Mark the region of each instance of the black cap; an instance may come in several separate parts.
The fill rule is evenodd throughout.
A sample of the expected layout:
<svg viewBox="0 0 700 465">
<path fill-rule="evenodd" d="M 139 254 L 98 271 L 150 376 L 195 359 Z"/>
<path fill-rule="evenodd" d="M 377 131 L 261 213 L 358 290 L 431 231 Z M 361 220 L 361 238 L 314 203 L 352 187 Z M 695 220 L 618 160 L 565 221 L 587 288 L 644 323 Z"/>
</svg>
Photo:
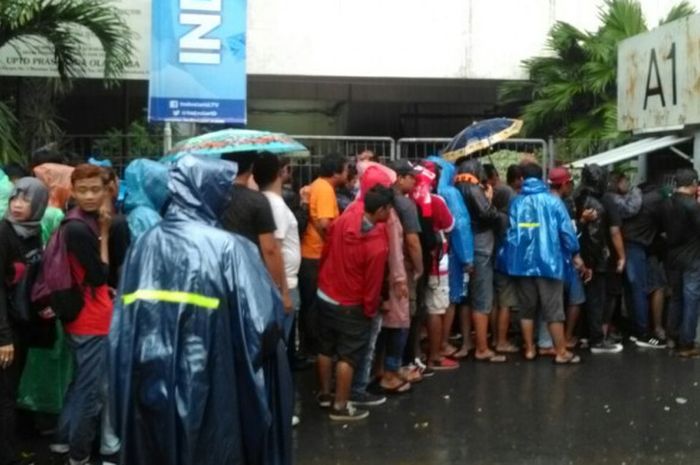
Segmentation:
<svg viewBox="0 0 700 465">
<path fill-rule="evenodd" d="M 398 176 L 406 176 L 410 175 L 412 176 L 416 176 L 421 172 L 414 165 L 407 160 L 403 159 L 399 159 L 392 163 L 391 168 Z"/>
</svg>

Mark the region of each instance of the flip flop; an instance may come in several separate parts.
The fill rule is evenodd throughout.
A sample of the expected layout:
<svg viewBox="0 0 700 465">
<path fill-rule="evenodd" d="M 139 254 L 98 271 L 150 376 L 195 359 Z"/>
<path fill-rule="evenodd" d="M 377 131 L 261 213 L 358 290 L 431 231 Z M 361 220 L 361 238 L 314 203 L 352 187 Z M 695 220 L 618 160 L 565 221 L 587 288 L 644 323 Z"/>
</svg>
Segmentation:
<svg viewBox="0 0 700 465">
<path fill-rule="evenodd" d="M 504 349 L 500 349 L 496 348 L 494 352 L 505 354 L 511 353 L 515 353 L 519 352 L 520 349 L 512 344 L 507 345 Z"/>
<path fill-rule="evenodd" d="M 556 350 L 553 348 L 539 348 L 537 349 L 539 357 L 540 356 L 556 356 Z"/>
<path fill-rule="evenodd" d="M 386 395 L 398 395 L 407 393 L 411 391 L 412 387 L 410 382 L 406 381 L 400 384 L 393 388 L 388 388 L 378 385 L 378 390 L 381 394 Z"/>
<path fill-rule="evenodd" d="M 582 362 L 581 357 L 575 354 L 571 354 L 571 356 L 563 360 L 557 360 L 556 356 L 553 361 L 555 365 L 576 365 L 581 363 Z"/>
<path fill-rule="evenodd" d="M 524 351 L 523 356 L 526 361 L 534 361 L 537 357 L 537 351 L 534 350 L 530 352 L 528 351 Z"/>
<path fill-rule="evenodd" d="M 492 356 L 480 358 L 475 355 L 474 357 L 475 361 L 485 363 L 504 363 L 508 360 L 506 356 L 501 354 L 493 354 Z"/>
</svg>

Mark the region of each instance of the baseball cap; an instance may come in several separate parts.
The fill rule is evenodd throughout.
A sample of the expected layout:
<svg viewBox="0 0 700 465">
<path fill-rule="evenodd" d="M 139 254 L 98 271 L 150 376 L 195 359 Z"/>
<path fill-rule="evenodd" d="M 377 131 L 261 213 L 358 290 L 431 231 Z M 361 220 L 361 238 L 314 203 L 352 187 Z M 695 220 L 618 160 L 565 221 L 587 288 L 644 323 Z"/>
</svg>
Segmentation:
<svg viewBox="0 0 700 465">
<path fill-rule="evenodd" d="M 568 168 L 564 167 L 555 167 L 549 172 L 548 179 L 549 183 L 553 185 L 562 185 L 573 180 L 570 172 Z"/>
<path fill-rule="evenodd" d="M 420 173 L 419 169 L 407 160 L 401 159 L 396 161 L 391 165 L 391 169 L 396 172 L 397 176 L 406 176 L 410 175 L 412 176 L 416 176 Z"/>
</svg>

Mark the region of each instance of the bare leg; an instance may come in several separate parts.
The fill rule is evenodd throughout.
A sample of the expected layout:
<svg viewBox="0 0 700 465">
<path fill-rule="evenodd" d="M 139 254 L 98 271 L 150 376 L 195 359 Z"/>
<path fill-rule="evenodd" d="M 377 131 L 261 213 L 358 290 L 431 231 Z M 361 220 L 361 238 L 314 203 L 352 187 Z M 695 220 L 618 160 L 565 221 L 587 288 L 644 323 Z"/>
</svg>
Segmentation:
<svg viewBox="0 0 700 465">
<path fill-rule="evenodd" d="M 428 366 L 432 365 L 435 362 L 439 362 L 442 358 L 440 354 L 440 348 L 443 334 L 442 321 L 442 315 L 429 314 L 427 319 L 428 325 L 428 339 L 429 343 L 428 358 Z"/>
<path fill-rule="evenodd" d="M 476 341 L 476 348 L 475 357 L 480 358 L 487 357 L 493 354 L 489 349 L 488 340 L 488 330 L 490 318 L 490 315 L 476 311 L 474 311 L 473 316 L 475 325 Z"/>
<path fill-rule="evenodd" d="M 454 352 L 454 348 L 450 346 L 449 342 L 449 338 L 450 334 L 453 324 L 455 316 L 455 305 L 451 304 L 448 308 L 443 318 L 442 331 L 441 350 L 444 355 L 449 354 Z"/>
<path fill-rule="evenodd" d="M 513 348 L 508 339 L 508 331 L 510 324 L 510 308 L 506 307 L 498 309 L 498 322 L 496 346 L 496 351 L 512 352 Z"/>
<path fill-rule="evenodd" d="M 354 369 L 351 365 L 344 361 L 341 360 L 336 363 L 336 387 L 334 407 L 339 410 L 345 408 L 346 404 L 349 399 Z"/>
<path fill-rule="evenodd" d="M 471 338 L 471 330 L 472 326 L 471 321 L 471 309 L 467 306 L 460 306 L 460 325 L 463 338 L 461 349 L 455 354 L 455 358 L 462 358 L 467 357 L 469 351 L 473 349 L 473 346 Z"/>
<path fill-rule="evenodd" d="M 525 358 L 529 360 L 534 359 L 536 355 L 536 351 L 534 341 L 534 320 L 528 319 L 521 319 L 521 326 L 524 346 L 524 350 Z"/>
<path fill-rule="evenodd" d="M 330 392 L 332 369 L 333 362 L 331 358 L 327 356 L 319 354 L 317 358 L 317 373 L 320 391 L 321 394 L 329 394 Z"/>
<path fill-rule="evenodd" d="M 575 343 L 575 339 L 574 332 L 578 322 L 580 315 L 581 309 L 579 305 L 572 305 L 568 307 L 566 324 L 565 329 L 565 335 L 568 347 L 571 347 L 571 343 Z"/>
<path fill-rule="evenodd" d="M 564 324 L 561 322 L 548 322 L 548 328 L 553 341 L 554 348 L 556 352 L 557 359 L 561 360 L 566 358 L 570 355 L 566 347 L 566 340 L 564 330 Z"/>
<path fill-rule="evenodd" d="M 651 310 L 654 329 L 657 334 L 664 332 L 663 318 L 663 314 L 665 299 L 664 289 L 659 289 L 654 291 L 651 295 Z"/>
</svg>

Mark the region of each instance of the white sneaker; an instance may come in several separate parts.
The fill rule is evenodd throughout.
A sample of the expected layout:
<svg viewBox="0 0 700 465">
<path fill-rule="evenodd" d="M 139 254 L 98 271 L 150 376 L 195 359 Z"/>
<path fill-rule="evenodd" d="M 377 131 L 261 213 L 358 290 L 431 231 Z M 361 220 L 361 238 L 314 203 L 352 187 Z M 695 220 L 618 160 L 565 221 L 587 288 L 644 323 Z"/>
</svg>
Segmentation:
<svg viewBox="0 0 700 465">
<path fill-rule="evenodd" d="M 69 453 L 70 449 L 68 444 L 63 444 L 57 443 L 55 444 L 51 444 L 50 443 L 49 448 L 52 453 L 59 454 L 65 454 Z"/>
<path fill-rule="evenodd" d="M 292 426 L 295 427 L 300 424 L 300 418 L 298 416 L 294 415 L 292 418 Z"/>
</svg>

